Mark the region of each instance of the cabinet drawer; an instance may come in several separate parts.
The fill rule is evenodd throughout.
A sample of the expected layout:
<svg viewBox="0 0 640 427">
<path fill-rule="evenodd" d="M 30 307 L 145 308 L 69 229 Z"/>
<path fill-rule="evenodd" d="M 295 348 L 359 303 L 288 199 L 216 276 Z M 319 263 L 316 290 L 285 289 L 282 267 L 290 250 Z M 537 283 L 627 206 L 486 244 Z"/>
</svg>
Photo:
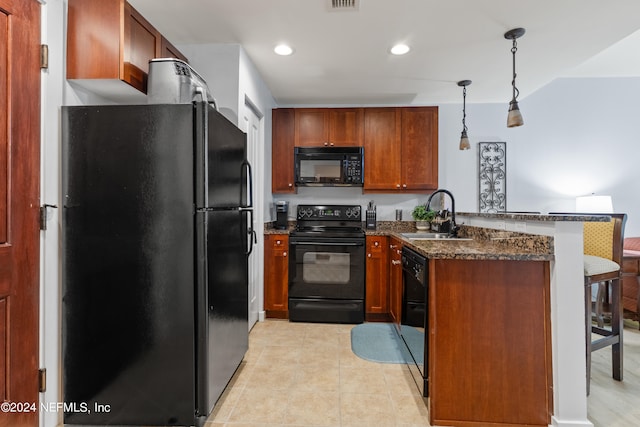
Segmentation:
<svg viewBox="0 0 640 427">
<path fill-rule="evenodd" d="M 281 237 L 279 236 L 272 236 L 270 239 L 271 246 L 274 250 L 283 249 L 288 249 L 288 240 L 285 235 Z"/>
<path fill-rule="evenodd" d="M 368 236 L 367 241 L 367 253 L 376 254 L 380 254 L 386 252 L 386 244 L 387 238 L 383 236 Z"/>
</svg>

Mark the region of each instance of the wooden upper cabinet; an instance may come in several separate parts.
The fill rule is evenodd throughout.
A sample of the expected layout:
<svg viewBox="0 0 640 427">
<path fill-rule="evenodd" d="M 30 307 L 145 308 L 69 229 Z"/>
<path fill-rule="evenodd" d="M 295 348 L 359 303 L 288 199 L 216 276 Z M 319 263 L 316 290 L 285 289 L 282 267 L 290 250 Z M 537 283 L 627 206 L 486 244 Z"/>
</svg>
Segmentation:
<svg viewBox="0 0 640 427">
<path fill-rule="evenodd" d="M 364 123 L 365 173 L 364 192 L 396 192 L 401 191 L 417 193 L 432 191 L 438 187 L 438 107 L 405 107 L 401 108 L 365 108 Z"/>
<path fill-rule="evenodd" d="M 401 109 L 402 117 L 401 134 L 402 166 L 401 170 L 402 174 L 403 189 L 409 191 L 434 190 L 438 188 L 438 111 L 437 107 L 407 107 Z"/>
<path fill-rule="evenodd" d="M 126 1 L 124 4 L 124 37 L 122 41 L 123 46 L 122 50 L 123 56 L 121 76 L 122 80 L 128 83 L 137 89 L 146 93 L 147 87 L 147 78 L 149 70 L 148 64 L 149 60 L 160 56 L 161 39 L 162 37 L 159 32 L 134 9 Z"/>
<path fill-rule="evenodd" d="M 109 81 L 123 81 L 142 94 L 146 93 L 149 60 L 159 57 L 175 57 L 187 59 L 172 45 L 140 14 L 125 0 L 68 0 L 67 53 L 67 79 L 72 81 L 102 96 L 112 97 L 131 93 Z"/>
<path fill-rule="evenodd" d="M 295 110 L 290 108 L 272 109 L 272 193 L 295 193 L 296 189 L 294 182 L 294 145 L 295 123 Z"/>
<path fill-rule="evenodd" d="M 124 9 L 124 0 L 68 0 L 67 53 L 67 79 L 120 79 L 120 64 L 123 60 L 120 56 L 121 26 L 121 15 Z"/>
<path fill-rule="evenodd" d="M 328 111 L 325 109 L 295 109 L 295 146 L 322 146 L 328 143 L 329 136 L 328 117 Z"/>
<path fill-rule="evenodd" d="M 364 153 L 365 157 L 364 174 L 364 191 L 374 192 L 378 191 L 401 190 L 401 134 L 400 130 L 401 118 L 401 110 L 396 108 L 366 108 L 364 116 L 365 130 Z"/>
<path fill-rule="evenodd" d="M 363 142 L 363 124 L 364 108 L 302 108 L 295 110 L 295 146 L 309 147 L 328 146 L 362 146 Z"/>
<path fill-rule="evenodd" d="M 329 144 L 337 146 L 363 146 L 364 124 L 364 108 L 341 108 L 339 109 L 329 109 Z"/>
</svg>

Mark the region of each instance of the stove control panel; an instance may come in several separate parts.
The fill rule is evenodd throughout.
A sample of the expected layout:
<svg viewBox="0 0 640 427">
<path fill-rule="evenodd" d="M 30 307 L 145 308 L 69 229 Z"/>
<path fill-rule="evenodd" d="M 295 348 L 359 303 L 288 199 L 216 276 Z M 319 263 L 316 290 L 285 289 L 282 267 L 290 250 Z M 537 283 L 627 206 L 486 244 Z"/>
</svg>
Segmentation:
<svg viewBox="0 0 640 427">
<path fill-rule="evenodd" d="M 361 221 L 361 206 L 357 205 L 298 205 L 297 210 L 297 220 L 339 220 L 343 221 L 347 220 L 354 221 Z"/>
</svg>

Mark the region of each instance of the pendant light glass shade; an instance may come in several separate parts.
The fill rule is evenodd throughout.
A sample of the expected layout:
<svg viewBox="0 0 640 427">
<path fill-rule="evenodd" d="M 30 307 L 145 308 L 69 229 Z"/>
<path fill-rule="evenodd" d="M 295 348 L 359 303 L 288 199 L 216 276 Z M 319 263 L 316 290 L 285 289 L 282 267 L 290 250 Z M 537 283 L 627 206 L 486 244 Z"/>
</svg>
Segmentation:
<svg viewBox="0 0 640 427">
<path fill-rule="evenodd" d="M 459 147 L 460 150 L 469 150 L 470 148 L 470 143 L 466 131 L 462 131 L 461 136 Z"/>
<path fill-rule="evenodd" d="M 517 127 L 523 125 L 523 119 L 516 100 L 510 102 L 509 110 L 508 114 L 507 123 L 507 127 L 511 128 L 512 127 Z"/>
<path fill-rule="evenodd" d="M 462 120 L 463 128 L 461 135 L 459 146 L 459 150 L 466 150 L 470 149 L 470 144 L 467 133 L 466 118 L 466 86 L 470 85 L 473 82 L 470 80 L 462 80 L 457 83 L 457 85 L 463 87 L 463 116 Z"/>
<path fill-rule="evenodd" d="M 515 61 L 517 49 L 517 45 L 516 40 L 525 34 L 525 28 L 516 28 L 504 33 L 504 38 L 512 40 L 513 45 L 511 49 L 512 55 L 512 98 L 509 104 L 509 109 L 507 121 L 507 128 L 522 126 L 524 124 L 521 112 L 518 105 L 517 98 L 519 94 L 519 91 L 516 86 L 516 63 Z"/>
</svg>

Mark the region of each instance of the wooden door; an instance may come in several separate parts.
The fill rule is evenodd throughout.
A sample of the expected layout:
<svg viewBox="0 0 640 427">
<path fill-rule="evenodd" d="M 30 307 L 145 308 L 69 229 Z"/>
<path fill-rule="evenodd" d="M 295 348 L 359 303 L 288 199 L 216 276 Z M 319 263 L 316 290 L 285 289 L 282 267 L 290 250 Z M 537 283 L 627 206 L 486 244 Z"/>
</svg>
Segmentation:
<svg viewBox="0 0 640 427">
<path fill-rule="evenodd" d="M 262 182 L 256 178 L 264 175 L 260 154 L 261 149 L 264 144 L 263 128 L 259 114 L 250 105 L 245 105 L 240 126 L 247 136 L 247 158 L 252 168 L 252 181 L 254 212 L 251 216 L 254 221 L 250 224 L 251 230 L 255 231 L 264 229 L 261 209 L 255 207 L 263 207 Z M 255 244 L 248 259 L 249 269 L 249 298 L 248 311 L 249 315 L 248 320 L 250 330 L 258 320 L 260 308 L 258 302 L 260 283 L 260 261 L 263 255 L 261 249 L 262 238 L 255 234 Z M 253 239 L 254 235 L 249 237 Z"/>
<path fill-rule="evenodd" d="M 401 157 L 400 142 L 400 109 L 392 108 L 366 108 L 364 115 L 365 128 L 364 133 L 365 137 L 364 146 L 365 159 L 364 182 L 364 191 L 400 191 L 402 188 L 400 180 Z"/>
<path fill-rule="evenodd" d="M 40 72 L 39 63 L 40 41 L 40 4 L 35 0 L 0 0 L 0 402 L 9 404 L 8 409 L 0 411 L 0 426 L 38 426 L 38 316 L 39 216 Z M 26 410 L 23 404 L 20 411 L 13 412 L 9 402 L 33 405 Z"/>
<path fill-rule="evenodd" d="M 438 107 L 408 107 L 402 109 L 402 134 L 401 138 L 402 154 L 402 185 L 404 190 L 433 190 L 438 188 Z"/>
</svg>

